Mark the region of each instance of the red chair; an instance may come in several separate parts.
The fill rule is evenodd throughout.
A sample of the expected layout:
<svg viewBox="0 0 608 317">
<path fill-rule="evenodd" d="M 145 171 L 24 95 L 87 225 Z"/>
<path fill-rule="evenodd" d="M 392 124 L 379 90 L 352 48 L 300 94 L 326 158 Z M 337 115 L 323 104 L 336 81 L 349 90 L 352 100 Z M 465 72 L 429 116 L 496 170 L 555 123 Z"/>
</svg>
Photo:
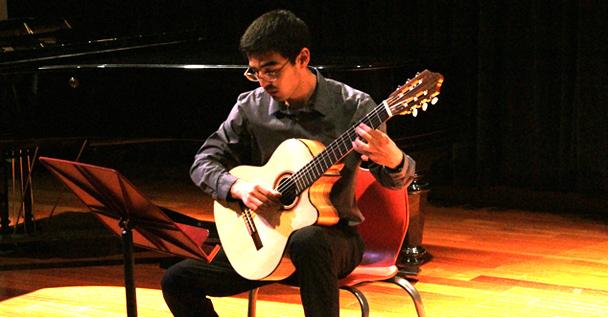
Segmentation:
<svg viewBox="0 0 608 317">
<path fill-rule="evenodd" d="M 357 287 L 367 283 L 383 281 L 396 284 L 406 291 L 413 301 L 419 317 L 425 316 L 424 309 L 420 294 L 410 282 L 397 274 L 398 270 L 396 263 L 408 227 L 409 213 L 407 198 L 407 189 L 394 190 L 385 188 L 379 184 L 368 170 L 361 169 L 357 177 L 356 196 L 359 207 L 367 219 L 357 228 L 365 241 L 366 247 L 362 262 L 353 272 L 340 281 L 340 288 L 349 291 L 356 297 L 360 304 L 363 317 L 369 316 L 369 306 L 365 295 Z M 248 317 L 255 317 L 257 295 L 259 288 L 249 291 Z"/>
</svg>

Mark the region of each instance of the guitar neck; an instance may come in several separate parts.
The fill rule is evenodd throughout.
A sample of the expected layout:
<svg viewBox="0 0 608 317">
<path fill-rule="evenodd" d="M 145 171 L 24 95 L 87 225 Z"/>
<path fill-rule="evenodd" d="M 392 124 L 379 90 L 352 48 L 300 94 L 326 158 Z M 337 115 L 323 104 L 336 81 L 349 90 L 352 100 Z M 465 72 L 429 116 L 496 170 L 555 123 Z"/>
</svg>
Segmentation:
<svg viewBox="0 0 608 317">
<path fill-rule="evenodd" d="M 388 120 L 391 117 L 385 100 L 362 118 L 354 125 L 347 130 L 339 137 L 328 145 L 321 153 L 290 177 L 290 179 L 295 185 L 295 194 L 297 195 L 313 184 L 318 179 L 331 167 L 353 150 L 352 142 L 357 138 L 355 129 L 361 122 L 376 130 L 380 125 Z"/>
<path fill-rule="evenodd" d="M 290 177 L 286 182 L 277 188 L 282 194 L 288 193 L 298 195 L 311 185 L 318 179 L 332 166 L 353 150 L 352 143 L 357 137 L 355 129 L 360 123 L 364 123 L 373 129 L 376 129 L 394 115 L 401 114 L 410 114 L 415 117 L 419 108 L 426 112 L 429 103 L 435 105 L 443 80 L 443 75 L 424 70 L 413 78 L 407 81 L 405 85 L 399 87 L 385 100 L 362 118 L 354 125 L 332 142 L 318 155 Z"/>
</svg>

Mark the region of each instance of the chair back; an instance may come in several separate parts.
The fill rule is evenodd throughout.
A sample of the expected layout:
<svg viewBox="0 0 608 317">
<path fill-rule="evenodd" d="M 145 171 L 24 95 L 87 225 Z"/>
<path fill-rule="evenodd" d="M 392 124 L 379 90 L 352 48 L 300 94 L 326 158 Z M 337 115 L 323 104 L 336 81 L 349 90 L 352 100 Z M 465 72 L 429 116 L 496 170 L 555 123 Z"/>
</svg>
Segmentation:
<svg viewBox="0 0 608 317">
<path fill-rule="evenodd" d="M 391 189 L 384 187 L 376 180 L 369 170 L 360 168 L 356 180 L 355 196 L 359 208 L 365 217 L 365 221 L 357 227 L 365 243 L 366 247 L 361 265 L 369 267 L 385 267 L 395 265 L 400 252 L 407 231 L 409 220 L 409 214 L 407 188 Z"/>
</svg>

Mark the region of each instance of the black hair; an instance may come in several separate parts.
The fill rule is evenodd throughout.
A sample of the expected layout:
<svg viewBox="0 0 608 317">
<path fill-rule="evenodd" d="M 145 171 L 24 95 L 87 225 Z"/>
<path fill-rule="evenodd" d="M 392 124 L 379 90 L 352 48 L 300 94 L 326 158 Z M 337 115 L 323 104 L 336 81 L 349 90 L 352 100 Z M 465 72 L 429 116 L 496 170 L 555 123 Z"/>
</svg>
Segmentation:
<svg viewBox="0 0 608 317">
<path fill-rule="evenodd" d="M 310 33 L 307 24 L 291 12 L 286 10 L 275 10 L 263 14 L 251 23 L 242 36 L 240 40 L 240 50 L 246 57 L 253 54 L 267 53 L 273 51 L 278 53 L 287 58 L 293 63 L 303 47 L 310 47 Z"/>
</svg>

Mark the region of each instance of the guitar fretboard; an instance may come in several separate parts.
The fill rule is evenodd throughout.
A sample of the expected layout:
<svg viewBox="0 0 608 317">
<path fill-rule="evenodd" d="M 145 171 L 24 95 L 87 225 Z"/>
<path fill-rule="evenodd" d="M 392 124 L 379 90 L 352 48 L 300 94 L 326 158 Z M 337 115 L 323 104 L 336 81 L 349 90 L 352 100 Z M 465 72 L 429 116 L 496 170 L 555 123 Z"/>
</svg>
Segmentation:
<svg viewBox="0 0 608 317">
<path fill-rule="evenodd" d="M 318 155 L 303 167 L 288 178 L 283 180 L 277 189 L 284 197 L 293 198 L 301 193 L 323 175 L 330 167 L 338 162 L 353 150 L 352 142 L 356 140 L 357 136 L 355 129 L 361 122 L 375 130 L 395 114 L 408 114 L 417 115 L 417 109 L 421 108 L 424 112 L 428 106 L 428 102 L 435 105 L 444 77 L 438 73 L 433 73 L 425 70 L 417 74 L 415 78 L 407 81 L 405 85 L 401 86 L 386 99 L 358 121 L 338 138 L 332 142 Z"/>
<path fill-rule="evenodd" d="M 353 150 L 352 142 L 356 140 L 357 136 L 355 129 L 360 123 L 364 123 L 373 129 L 377 129 L 381 124 L 388 120 L 391 116 L 387 110 L 386 101 L 384 101 L 363 117 L 359 121 L 331 143 L 318 155 L 290 177 L 286 182 L 279 186 L 278 190 L 283 194 L 287 192 L 298 195 L 303 191 L 310 186 L 326 172 L 329 168 L 340 160 Z"/>
</svg>

